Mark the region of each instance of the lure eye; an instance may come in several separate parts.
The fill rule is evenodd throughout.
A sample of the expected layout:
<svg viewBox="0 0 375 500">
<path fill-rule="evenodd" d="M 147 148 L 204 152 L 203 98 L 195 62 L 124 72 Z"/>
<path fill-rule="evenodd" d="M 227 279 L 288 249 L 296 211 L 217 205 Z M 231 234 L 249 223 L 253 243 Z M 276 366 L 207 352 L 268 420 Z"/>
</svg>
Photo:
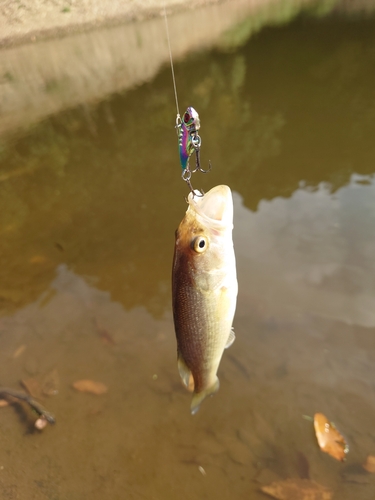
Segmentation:
<svg viewBox="0 0 375 500">
<path fill-rule="evenodd" d="M 202 236 L 197 236 L 192 242 L 192 248 L 198 253 L 202 253 L 207 249 L 208 245 L 208 241 L 206 237 Z"/>
<path fill-rule="evenodd" d="M 183 119 L 185 124 L 188 123 L 191 118 L 190 114 L 187 112 L 185 112 L 184 117 Z"/>
</svg>

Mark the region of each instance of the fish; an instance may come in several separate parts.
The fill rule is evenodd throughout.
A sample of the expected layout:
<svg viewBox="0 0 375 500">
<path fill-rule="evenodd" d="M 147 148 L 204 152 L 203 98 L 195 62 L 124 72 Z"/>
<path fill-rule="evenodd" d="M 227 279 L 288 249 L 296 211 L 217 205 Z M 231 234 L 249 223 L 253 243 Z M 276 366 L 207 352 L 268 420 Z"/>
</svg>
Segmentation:
<svg viewBox="0 0 375 500">
<path fill-rule="evenodd" d="M 216 393 L 220 387 L 217 373 L 224 350 L 233 344 L 235 336 L 232 326 L 236 305 L 238 289 L 235 254 L 232 237 L 233 221 L 233 201 L 230 187 L 220 184 L 204 194 L 195 191 L 189 193 L 187 211 L 176 232 L 172 274 L 172 299 L 173 315 L 177 344 L 178 370 L 184 386 L 193 393 L 190 413 L 195 414 L 205 398 Z"/>
</svg>

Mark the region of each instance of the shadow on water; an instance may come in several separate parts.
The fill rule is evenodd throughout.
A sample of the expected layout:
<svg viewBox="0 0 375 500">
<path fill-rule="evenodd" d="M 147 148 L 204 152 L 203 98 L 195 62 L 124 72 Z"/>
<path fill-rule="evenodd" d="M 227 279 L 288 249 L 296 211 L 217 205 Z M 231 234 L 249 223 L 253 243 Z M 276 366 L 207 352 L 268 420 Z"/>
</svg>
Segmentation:
<svg viewBox="0 0 375 500">
<path fill-rule="evenodd" d="M 0 380 L 9 386 L 29 377 L 39 380 L 56 369 L 60 380 L 59 395 L 44 402 L 57 415 L 57 425 L 40 434 L 27 434 L 24 423 L 12 408 L 1 409 L 0 491 L 3 498 L 67 499 L 128 498 L 264 498 L 259 486 L 278 478 L 309 477 L 333 489 L 338 499 L 373 499 L 374 478 L 359 467 L 368 454 L 375 454 L 374 411 L 375 301 L 375 178 L 374 107 L 375 18 L 348 18 L 337 15 L 320 19 L 301 17 L 291 24 L 263 29 L 249 40 L 191 55 L 175 66 L 181 108 L 193 104 L 201 114 L 202 162 L 213 161 L 210 175 L 194 175 L 195 186 L 205 189 L 224 182 L 234 190 L 236 250 L 240 289 L 235 326 L 237 341 L 225 354 L 219 371 L 221 390 L 192 418 L 189 413 L 190 397 L 179 384 L 170 302 L 170 273 L 175 229 L 185 210 L 186 185 L 181 181 L 174 124 L 175 111 L 169 67 L 161 71 L 153 80 L 125 93 L 119 91 L 95 105 L 81 105 L 44 120 L 27 133 L 2 142 L 0 173 L 0 301 Z M 351 449 L 344 465 L 319 452 L 310 422 L 302 417 L 324 411 L 346 435 Z M 107 394 L 97 397 L 72 391 L 71 382 L 83 378 L 100 380 L 110 388 Z"/>
</svg>

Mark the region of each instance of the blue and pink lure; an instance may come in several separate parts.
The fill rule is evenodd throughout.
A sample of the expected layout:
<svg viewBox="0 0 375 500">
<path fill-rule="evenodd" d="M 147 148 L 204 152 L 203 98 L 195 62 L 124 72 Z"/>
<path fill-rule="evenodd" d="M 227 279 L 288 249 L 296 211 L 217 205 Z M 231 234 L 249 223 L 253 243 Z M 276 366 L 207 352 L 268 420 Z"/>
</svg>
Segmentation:
<svg viewBox="0 0 375 500">
<path fill-rule="evenodd" d="M 189 169 L 189 159 L 193 152 L 198 152 L 201 144 L 201 139 L 198 133 L 200 126 L 200 122 L 199 115 L 193 107 L 188 107 L 182 118 L 181 123 L 177 124 L 178 129 L 179 145 L 180 161 L 183 172 Z"/>
</svg>

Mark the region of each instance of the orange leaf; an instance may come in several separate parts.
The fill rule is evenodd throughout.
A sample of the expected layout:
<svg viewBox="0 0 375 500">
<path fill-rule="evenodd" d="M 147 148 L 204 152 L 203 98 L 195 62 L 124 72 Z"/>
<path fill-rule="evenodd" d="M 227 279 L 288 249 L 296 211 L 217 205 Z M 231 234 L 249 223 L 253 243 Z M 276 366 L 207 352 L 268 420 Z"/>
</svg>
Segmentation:
<svg viewBox="0 0 375 500">
<path fill-rule="evenodd" d="M 316 413 L 314 416 L 314 426 L 317 439 L 321 450 L 329 454 L 336 459 L 340 461 L 344 461 L 349 450 L 349 448 L 345 440 L 336 428 L 334 424 L 328 421 L 328 419 L 321 413 Z"/>
<path fill-rule="evenodd" d="M 76 381 L 72 384 L 75 389 L 81 392 L 88 392 L 96 395 L 100 395 L 105 393 L 109 390 L 108 389 L 106 385 L 102 383 L 87 379 L 84 379 Z"/>
<path fill-rule="evenodd" d="M 366 460 L 367 461 L 363 464 L 363 468 L 367 471 L 371 473 L 375 473 L 375 456 L 369 455 Z"/>
<path fill-rule="evenodd" d="M 306 479 L 289 479 L 285 480 L 272 482 L 270 485 L 261 487 L 261 490 L 265 493 L 279 500 L 331 500 L 333 494 L 331 490 L 313 481 Z"/>
</svg>

